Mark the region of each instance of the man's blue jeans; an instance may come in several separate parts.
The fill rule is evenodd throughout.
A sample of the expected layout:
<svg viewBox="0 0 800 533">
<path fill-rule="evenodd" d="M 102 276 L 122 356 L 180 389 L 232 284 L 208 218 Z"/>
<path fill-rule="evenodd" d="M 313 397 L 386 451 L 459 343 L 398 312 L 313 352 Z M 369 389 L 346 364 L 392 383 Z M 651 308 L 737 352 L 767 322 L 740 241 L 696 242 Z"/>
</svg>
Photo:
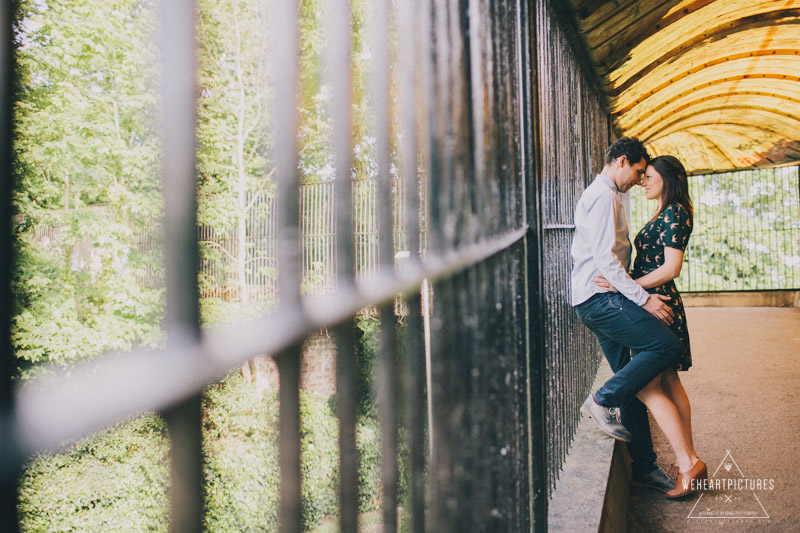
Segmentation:
<svg viewBox="0 0 800 533">
<path fill-rule="evenodd" d="M 645 406 L 635 395 L 663 371 L 673 367 L 679 358 L 681 350 L 680 340 L 667 326 L 641 307 L 617 292 L 597 293 L 575 308 L 577 316 L 597 337 L 606 358 L 615 375 L 593 394 L 598 404 L 608 407 L 621 407 L 622 424 L 632 433 L 633 440 L 628 446 L 633 462 L 632 468 L 635 476 L 652 471 L 656 456 L 653 450 L 649 423 Z M 639 353 L 633 358 L 629 357 L 631 348 Z"/>
</svg>

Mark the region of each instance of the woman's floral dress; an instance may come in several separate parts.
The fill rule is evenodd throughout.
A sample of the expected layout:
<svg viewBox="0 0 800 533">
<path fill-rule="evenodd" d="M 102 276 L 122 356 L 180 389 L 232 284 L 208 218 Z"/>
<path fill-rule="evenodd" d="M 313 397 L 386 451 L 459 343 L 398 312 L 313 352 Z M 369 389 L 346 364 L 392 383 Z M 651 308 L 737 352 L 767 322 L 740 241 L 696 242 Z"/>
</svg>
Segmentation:
<svg viewBox="0 0 800 533">
<path fill-rule="evenodd" d="M 664 264 L 664 247 L 676 248 L 685 251 L 692 229 L 692 223 L 688 211 L 681 205 L 676 202 L 666 207 L 657 217 L 646 224 L 637 235 L 634 242 L 636 249 L 636 255 L 632 275 L 634 279 L 641 277 Z M 648 292 L 668 296 L 672 299 L 665 303 L 674 311 L 674 322 L 670 327 L 683 343 L 683 352 L 675 370 L 688 370 L 692 363 L 689 336 L 687 328 L 684 308 L 680 294 L 675 286 L 674 279 L 659 286 L 647 289 Z"/>
</svg>

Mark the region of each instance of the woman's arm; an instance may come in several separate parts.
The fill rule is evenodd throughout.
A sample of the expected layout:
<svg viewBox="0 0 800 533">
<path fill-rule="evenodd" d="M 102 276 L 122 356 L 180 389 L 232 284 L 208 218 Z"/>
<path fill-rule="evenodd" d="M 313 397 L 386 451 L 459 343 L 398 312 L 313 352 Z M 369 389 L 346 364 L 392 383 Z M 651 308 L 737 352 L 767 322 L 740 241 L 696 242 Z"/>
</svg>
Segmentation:
<svg viewBox="0 0 800 533">
<path fill-rule="evenodd" d="M 649 273 L 635 280 L 639 285 L 646 289 L 658 286 L 679 277 L 682 267 L 684 252 L 678 248 L 664 247 L 664 262 L 661 266 Z"/>
<path fill-rule="evenodd" d="M 646 289 L 664 284 L 669 281 L 679 277 L 682 266 L 684 252 L 676 248 L 665 247 L 665 259 L 664 264 L 653 271 L 635 280 L 642 288 Z M 616 288 L 601 275 L 594 278 L 594 283 L 600 287 L 608 291 L 616 291 Z"/>
</svg>

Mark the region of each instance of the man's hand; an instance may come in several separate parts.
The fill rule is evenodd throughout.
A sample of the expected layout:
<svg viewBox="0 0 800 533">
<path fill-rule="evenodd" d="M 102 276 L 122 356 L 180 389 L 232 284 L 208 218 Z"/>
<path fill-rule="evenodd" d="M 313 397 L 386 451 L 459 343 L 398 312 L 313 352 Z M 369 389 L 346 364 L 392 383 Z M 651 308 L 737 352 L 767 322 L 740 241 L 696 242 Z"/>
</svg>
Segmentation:
<svg viewBox="0 0 800 533">
<path fill-rule="evenodd" d="M 642 307 L 661 321 L 667 325 L 672 324 L 674 320 L 673 318 L 674 314 L 673 310 L 663 302 L 672 299 L 667 296 L 655 294 L 650 294 L 650 296 Z"/>
<path fill-rule="evenodd" d="M 608 292 L 617 292 L 616 288 L 609 282 L 607 280 L 604 276 L 598 275 L 593 280 L 594 284 Z"/>
</svg>

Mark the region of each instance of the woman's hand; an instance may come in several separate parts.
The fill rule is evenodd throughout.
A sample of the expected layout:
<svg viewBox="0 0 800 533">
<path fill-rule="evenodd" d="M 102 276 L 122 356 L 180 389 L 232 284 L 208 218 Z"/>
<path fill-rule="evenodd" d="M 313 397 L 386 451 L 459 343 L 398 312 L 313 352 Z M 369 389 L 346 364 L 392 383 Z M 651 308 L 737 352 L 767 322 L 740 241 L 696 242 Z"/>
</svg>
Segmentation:
<svg viewBox="0 0 800 533">
<path fill-rule="evenodd" d="M 599 287 L 606 291 L 617 292 L 616 288 L 610 283 L 607 280 L 603 275 L 599 275 L 594 278 L 593 282 Z"/>
</svg>

